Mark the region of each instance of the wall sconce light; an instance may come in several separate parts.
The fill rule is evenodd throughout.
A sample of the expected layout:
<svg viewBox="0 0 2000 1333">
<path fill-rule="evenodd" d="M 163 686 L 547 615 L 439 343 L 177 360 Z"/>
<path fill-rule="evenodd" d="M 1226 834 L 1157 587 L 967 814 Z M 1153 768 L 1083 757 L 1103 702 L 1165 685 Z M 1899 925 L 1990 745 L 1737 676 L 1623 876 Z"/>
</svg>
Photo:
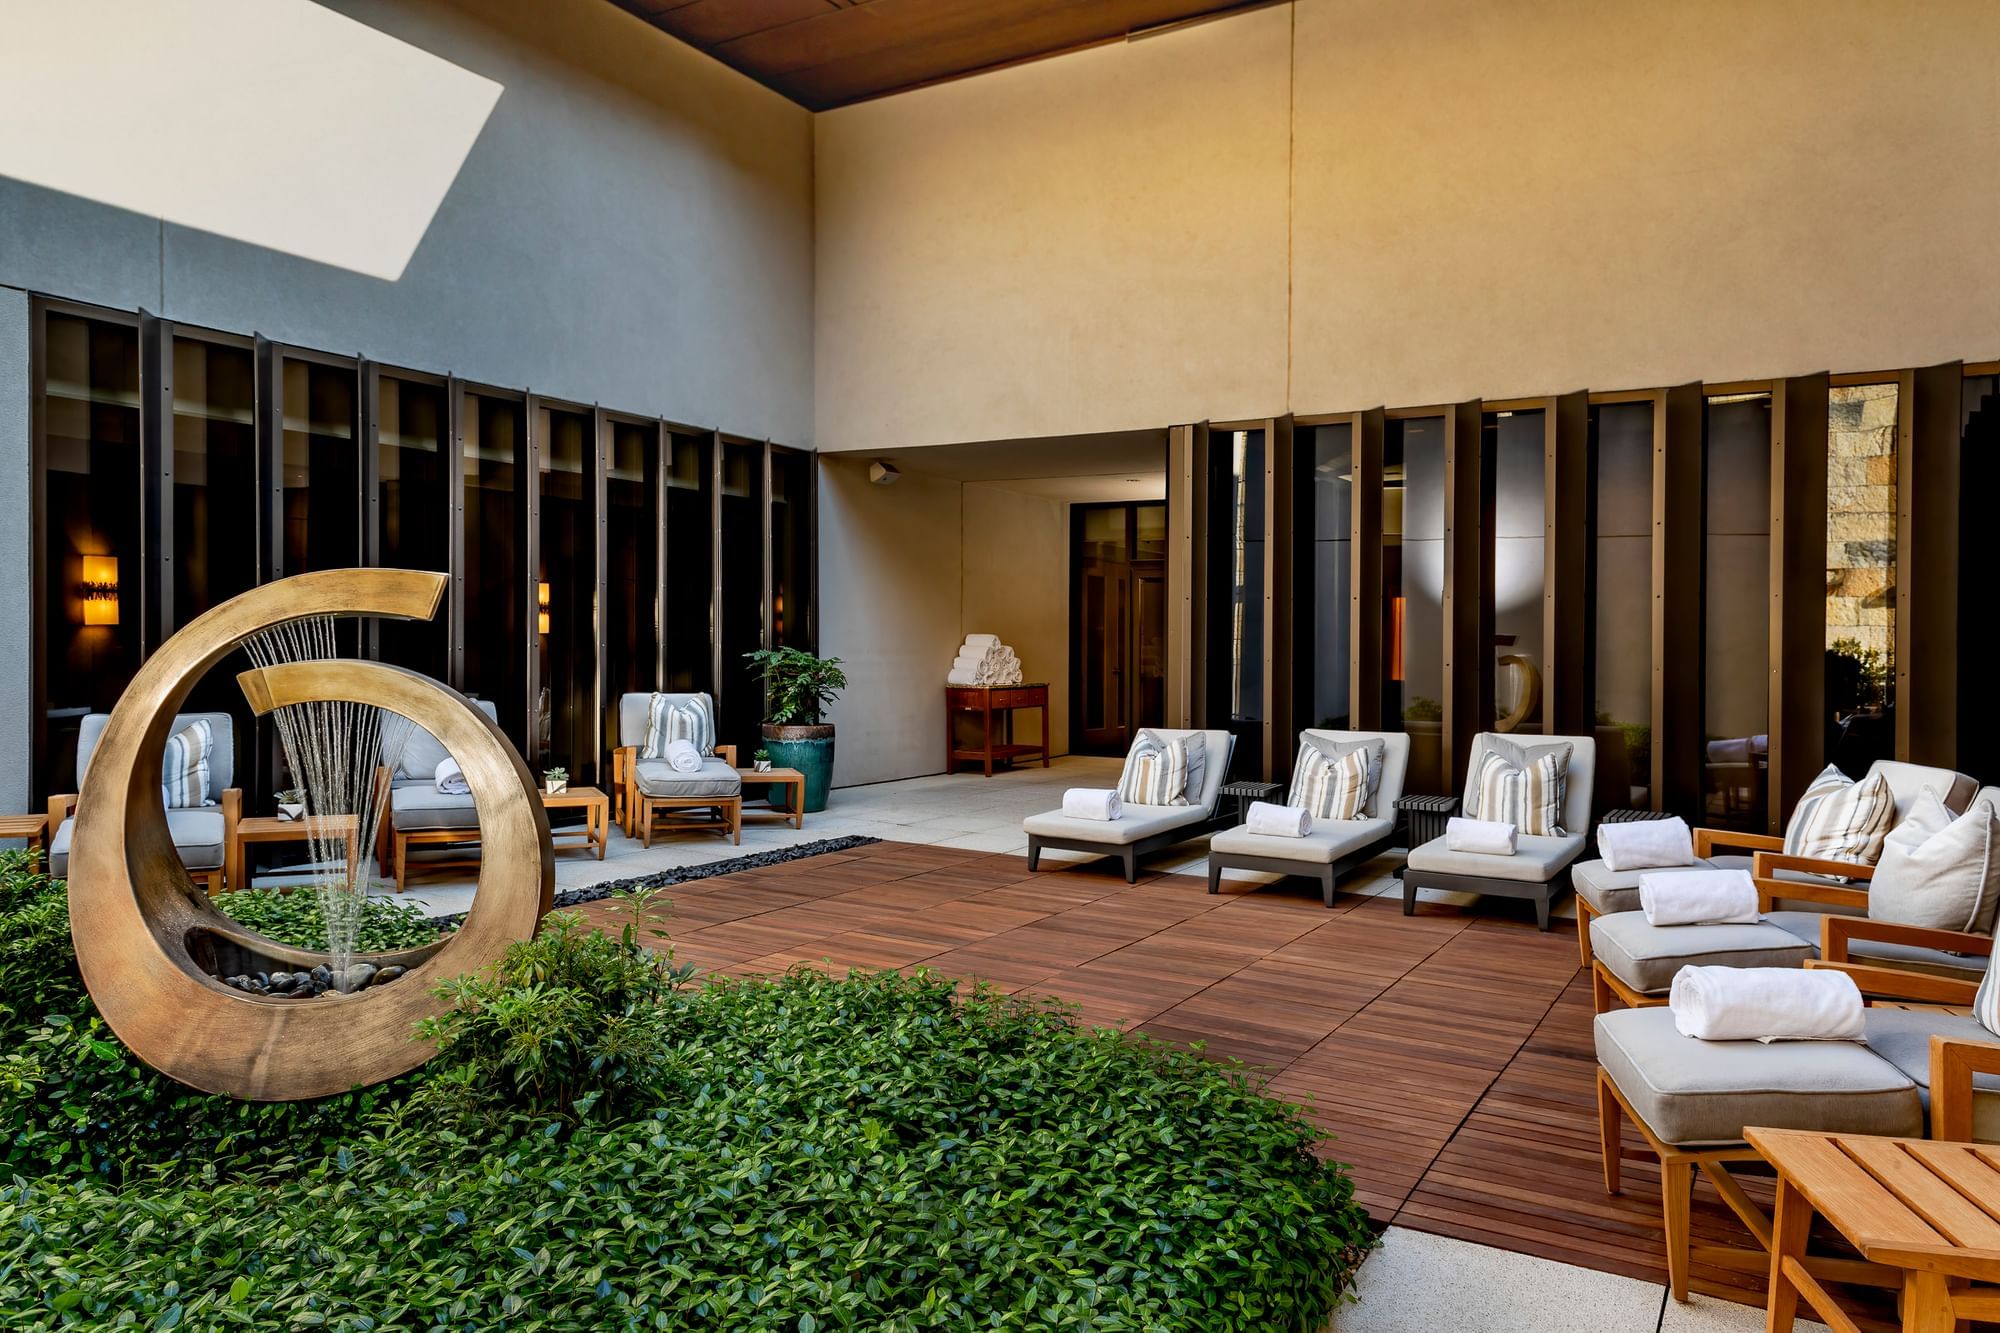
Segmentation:
<svg viewBox="0 0 2000 1333">
<path fill-rule="evenodd" d="M 539 581 L 537 589 L 538 619 L 538 632 L 544 636 L 549 635 L 550 629 L 551 586 L 547 581 Z"/>
<path fill-rule="evenodd" d="M 119 622 L 118 563 L 116 557 L 86 554 L 82 559 L 82 575 L 79 589 L 83 602 L 83 624 L 87 626 L 117 626 Z"/>
</svg>

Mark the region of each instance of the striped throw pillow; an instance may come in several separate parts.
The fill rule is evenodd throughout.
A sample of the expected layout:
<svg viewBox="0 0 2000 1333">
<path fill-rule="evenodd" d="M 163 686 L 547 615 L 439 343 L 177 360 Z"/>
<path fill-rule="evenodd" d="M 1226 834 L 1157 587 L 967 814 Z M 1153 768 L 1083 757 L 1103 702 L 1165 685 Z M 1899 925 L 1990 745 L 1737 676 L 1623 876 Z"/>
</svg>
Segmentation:
<svg viewBox="0 0 2000 1333">
<path fill-rule="evenodd" d="M 1188 748 L 1184 739 L 1142 732 L 1129 753 L 1118 787 L 1119 797 L 1127 804 L 1153 806 L 1188 805 Z"/>
<path fill-rule="evenodd" d="M 1512 823 L 1521 835 L 1556 837 L 1568 836 L 1562 822 L 1566 794 L 1569 747 L 1541 751 L 1524 766 L 1518 766 L 1500 753 L 1488 749 L 1477 770 L 1478 787 L 1477 819 Z"/>
<path fill-rule="evenodd" d="M 1379 778 L 1384 748 L 1380 741 L 1351 744 L 1325 743 L 1309 737 L 1301 743 L 1286 804 L 1306 809 L 1316 820 L 1354 820 L 1362 818 Z"/>
<path fill-rule="evenodd" d="M 167 807 L 175 809 L 198 808 L 211 804 L 211 782 L 210 761 L 213 745 L 213 729 L 207 720 L 197 719 L 169 738 L 166 744 L 163 767 L 163 793 Z"/>
<path fill-rule="evenodd" d="M 1895 819 L 1895 799 L 1884 777 L 1877 773 L 1858 782 L 1851 781 L 1835 766 L 1829 765 L 1813 782 L 1799 800 L 1785 833 L 1785 855 L 1870 864 L 1876 864 Z"/>
<path fill-rule="evenodd" d="M 689 740 L 703 757 L 714 755 L 717 742 L 712 706 L 707 694 L 697 694 L 678 700 L 663 694 L 653 694 L 649 703 L 647 741 L 642 757 L 650 759 L 663 758 L 668 744 L 677 739 Z"/>
</svg>

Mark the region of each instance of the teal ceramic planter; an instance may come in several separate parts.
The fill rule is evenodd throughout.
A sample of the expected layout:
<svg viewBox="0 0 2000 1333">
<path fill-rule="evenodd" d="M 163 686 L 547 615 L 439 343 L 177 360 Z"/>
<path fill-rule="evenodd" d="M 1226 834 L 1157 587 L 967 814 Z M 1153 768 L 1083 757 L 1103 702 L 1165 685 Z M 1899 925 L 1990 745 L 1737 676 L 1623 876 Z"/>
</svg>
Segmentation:
<svg viewBox="0 0 2000 1333">
<path fill-rule="evenodd" d="M 765 724 L 762 729 L 764 748 L 768 750 L 774 767 L 792 768 L 804 774 L 804 814 L 823 812 L 828 804 L 835 756 L 834 726 L 828 725 L 799 726 Z M 774 800 L 783 800 L 787 794 L 783 788 L 774 787 L 769 790 Z"/>
</svg>

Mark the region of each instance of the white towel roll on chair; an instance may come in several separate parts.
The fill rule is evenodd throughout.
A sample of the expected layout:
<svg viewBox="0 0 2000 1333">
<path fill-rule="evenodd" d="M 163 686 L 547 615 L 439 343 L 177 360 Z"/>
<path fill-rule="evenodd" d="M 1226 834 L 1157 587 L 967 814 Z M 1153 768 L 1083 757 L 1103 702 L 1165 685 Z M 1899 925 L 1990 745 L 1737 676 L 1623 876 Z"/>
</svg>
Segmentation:
<svg viewBox="0 0 2000 1333">
<path fill-rule="evenodd" d="M 1453 817 L 1446 822 L 1446 844 L 1448 849 L 1455 852 L 1487 855 L 1510 856 L 1516 852 L 1517 828 L 1513 823 Z"/>
<path fill-rule="evenodd" d="M 1734 968 L 1723 966 L 1682 967 L 1671 984 L 1669 1003 L 1678 1032 L 1687 1037 L 1711 1041 L 1864 1040 L 1864 1001 L 1855 981 L 1842 971 L 1781 968 Z"/>
<path fill-rule="evenodd" d="M 1248 833 L 1291 838 L 1303 838 L 1310 832 L 1312 820 L 1309 812 L 1305 808 L 1258 801 L 1253 801 L 1247 809 L 1244 828 Z"/>
<path fill-rule="evenodd" d="M 453 759 L 448 756 L 439 762 L 434 773 L 434 783 L 436 790 L 442 794 L 464 795 L 469 793 L 469 783 L 463 776 L 460 765 Z"/>
<path fill-rule="evenodd" d="M 1691 832 L 1685 820 L 1676 816 L 1666 819 L 1599 824 L 1596 834 L 1599 852 L 1608 870 L 1618 872 L 1664 867 L 1691 866 L 1695 864 Z"/>
<path fill-rule="evenodd" d="M 1062 803 L 1062 814 L 1069 817 L 1097 821 L 1115 821 L 1122 817 L 1122 800 L 1116 789 L 1095 789 L 1074 788 L 1064 791 Z"/>
<path fill-rule="evenodd" d="M 691 741 L 681 738 L 669 742 L 665 749 L 663 758 L 676 772 L 690 774 L 698 772 L 701 767 L 701 754 Z"/>
<path fill-rule="evenodd" d="M 1749 873 L 1740 869 L 1683 869 L 1644 873 L 1639 877 L 1640 906 L 1650 924 L 1664 927 L 1706 924 L 1754 924 L 1760 919 L 1757 889 Z"/>
</svg>

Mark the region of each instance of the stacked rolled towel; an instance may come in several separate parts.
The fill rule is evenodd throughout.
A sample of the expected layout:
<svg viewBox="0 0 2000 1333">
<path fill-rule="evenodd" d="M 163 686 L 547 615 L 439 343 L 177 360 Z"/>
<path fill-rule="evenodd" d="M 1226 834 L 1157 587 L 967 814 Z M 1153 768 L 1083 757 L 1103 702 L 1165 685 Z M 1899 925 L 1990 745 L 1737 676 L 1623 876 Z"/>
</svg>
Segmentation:
<svg viewBox="0 0 2000 1333">
<path fill-rule="evenodd" d="M 1245 831 L 1261 835 L 1303 839 L 1311 830 L 1311 815 L 1305 808 L 1258 801 L 1249 804 L 1245 819 Z"/>
<path fill-rule="evenodd" d="M 964 686 L 1007 686 L 1020 684 L 1022 680 L 1021 666 L 1015 651 L 992 634 L 969 634 L 957 653 L 947 678 L 949 684 Z"/>
<path fill-rule="evenodd" d="M 434 784 L 437 791 L 443 794 L 464 795 L 469 793 L 469 784 L 463 775 L 459 764 L 448 756 L 439 762 L 434 773 Z"/>
<path fill-rule="evenodd" d="M 1065 791 L 1062 803 L 1062 814 L 1068 817 L 1098 821 L 1115 821 L 1122 817 L 1122 803 L 1119 793 L 1114 789 L 1094 789 L 1072 788 Z"/>
<path fill-rule="evenodd" d="M 690 774 L 698 772 L 701 767 L 701 756 L 697 747 L 690 741 L 684 738 L 679 738 L 669 742 L 665 748 L 663 757 L 670 767 L 679 773 Z"/>
<path fill-rule="evenodd" d="M 1757 889 L 1749 873 L 1740 869 L 1681 869 L 1642 874 L 1639 881 L 1640 905 L 1649 923 L 1656 926 L 1679 926 L 1703 924 L 1754 924 L 1760 919 Z"/>
<path fill-rule="evenodd" d="M 1450 851 L 1486 855 L 1509 856 L 1516 852 L 1517 828 L 1513 823 L 1453 817 L 1448 820 L 1446 830 L 1446 845 Z"/>
<path fill-rule="evenodd" d="M 1600 824 L 1597 829 L 1597 846 L 1608 871 L 1619 872 L 1659 867 L 1691 866 L 1695 864 L 1691 832 L 1685 820 L 1676 816 L 1666 819 Z"/>
<path fill-rule="evenodd" d="M 1680 969 L 1672 983 L 1669 1002 L 1678 1032 L 1687 1037 L 1711 1041 L 1864 1040 L 1864 1004 L 1856 982 L 1844 972 L 1825 970 L 1691 966 Z"/>
</svg>

